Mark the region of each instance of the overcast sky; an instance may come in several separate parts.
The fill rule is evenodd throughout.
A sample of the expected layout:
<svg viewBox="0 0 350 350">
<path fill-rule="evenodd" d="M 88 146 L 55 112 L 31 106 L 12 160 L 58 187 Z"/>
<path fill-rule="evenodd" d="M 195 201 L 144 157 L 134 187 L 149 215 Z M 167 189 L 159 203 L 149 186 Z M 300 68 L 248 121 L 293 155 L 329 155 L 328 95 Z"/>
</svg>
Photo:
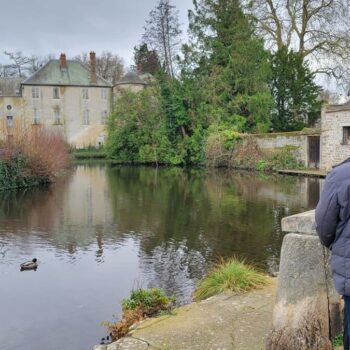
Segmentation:
<svg viewBox="0 0 350 350">
<path fill-rule="evenodd" d="M 26 54 L 32 54 L 41 55 L 54 54 L 58 57 L 61 52 L 65 52 L 68 58 L 83 52 L 95 51 L 99 53 L 104 50 L 108 50 L 118 54 L 125 60 L 126 66 L 130 65 L 133 53 L 133 47 L 139 43 L 143 32 L 143 27 L 150 11 L 155 5 L 158 0 L 18 0 L 14 1 L 0 0 L 1 19 L 0 24 L 0 63 L 6 62 L 6 58 L 2 51 L 22 51 Z M 187 30 L 187 11 L 192 5 L 192 0 L 171 0 L 180 12 L 180 19 L 185 37 Z"/>
</svg>

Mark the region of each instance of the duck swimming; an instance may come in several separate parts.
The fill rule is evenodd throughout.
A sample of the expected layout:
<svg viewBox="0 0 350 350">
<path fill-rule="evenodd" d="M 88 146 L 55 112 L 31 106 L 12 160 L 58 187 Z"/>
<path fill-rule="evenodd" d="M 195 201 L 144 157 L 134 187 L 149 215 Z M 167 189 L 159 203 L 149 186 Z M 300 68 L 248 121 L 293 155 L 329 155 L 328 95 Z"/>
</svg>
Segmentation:
<svg viewBox="0 0 350 350">
<path fill-rule="evenodd" d="M 38 266 L 37 259 L 35 258 L 33 259 L 31 260 L 33 261 L 30 261 L 23 263 L 20 265 L 21 271 L 26 270 L 36 270 Z"/>
</svg>

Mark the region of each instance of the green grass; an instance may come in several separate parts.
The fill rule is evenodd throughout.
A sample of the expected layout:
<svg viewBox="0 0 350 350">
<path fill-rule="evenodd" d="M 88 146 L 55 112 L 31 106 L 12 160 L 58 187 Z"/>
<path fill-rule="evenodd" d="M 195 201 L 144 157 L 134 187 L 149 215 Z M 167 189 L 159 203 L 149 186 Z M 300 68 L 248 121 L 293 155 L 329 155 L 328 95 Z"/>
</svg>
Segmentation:
<svg viewBox="0 0 350 350">
<path fill-rule="evenodd" d="M 245 263 L 244 260 L 240 260 L 236 258 L 232 258 L 226 261 L 222 261 L 217 265 L 214 268 L 199 284 L 194 294 L 195 300 L 202 300 L 226 291 L 231 291 L 235 293 L 241 293 L 260 288 L 268 284 L 270 279 L 264 274 L 253 267 Z"/>
<path fill-rule="evenodd" d="M 332 346 L 335 347 L 343 346 L 343 334 L 340 334 L 338 335 L 332 339 Z"/>
<path fill-rule="evenodd" d="M 101 151 L 87 151 L 85 152 L 73 152 L 73 154 L 74 158 L 78 160 L 89 159 L 105 159 L 107 158 L 107 154 L 105 152 Z"/>
<path fill-rule="evenodd" d="M 78 160 L 91 159 L 106 159 L 107 155 L 104 147 L 100 147 L 88 146 L 90 147 L 79 149 L 72 149 L 72 154 L 74 158 L 74 159 Z"/>
<path fill-rule="evenodd" d="M 176 301 L 175 297 L 168 297 L 165 292 L 165 291 L 159 288 L 145 289 L 140 288 L 132 291 L 130 297 L 122 301 L 123 311 L 133 310 L 141 308 L 145 314 L 146 313 L 149 317 L 153 313 L 157 313 L 161 311 L 167 310 L 173 306 Z"/>
</svg>

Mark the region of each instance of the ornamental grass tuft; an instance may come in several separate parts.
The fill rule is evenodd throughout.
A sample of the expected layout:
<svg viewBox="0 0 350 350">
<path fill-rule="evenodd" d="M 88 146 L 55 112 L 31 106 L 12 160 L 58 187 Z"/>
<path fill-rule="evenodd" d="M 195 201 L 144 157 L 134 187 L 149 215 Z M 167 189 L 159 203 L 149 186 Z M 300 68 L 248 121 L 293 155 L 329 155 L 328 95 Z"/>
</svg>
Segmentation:
<svg viewBox="0 0 350 350">
<path fill-rule="evenodd" d="M 195 300 L 202 300 L 226 291 L 231 291 L 238 294 L 255 289 L 261 288 L 269 283 L 269 277 L 252 266 L 245 263 L 245 261 L 237 258 L 232 258 L 226 261 L 221 260 L 214 268 L 199 284 L 194 294 Z"/>
</svg>

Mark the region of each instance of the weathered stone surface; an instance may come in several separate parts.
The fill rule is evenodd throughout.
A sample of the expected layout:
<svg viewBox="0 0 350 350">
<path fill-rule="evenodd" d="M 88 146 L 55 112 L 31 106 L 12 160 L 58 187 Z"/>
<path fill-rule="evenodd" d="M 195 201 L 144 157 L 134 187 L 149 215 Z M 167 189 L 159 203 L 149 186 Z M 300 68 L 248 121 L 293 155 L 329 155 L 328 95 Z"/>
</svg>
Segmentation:
<svg viewBox="0 0 350 350">
<path fill-rule="evenodd" d="M 130 337 L 125 337 L 116 342 L 114 342 L 108 345 L 98 345 L 93 348 L 93 350 L 147 350 L 153 350 L 152 346 L 146 341 L 144 341 L 141 339 L 137 339 Z"/>
<path fill-rule="evenodd" d="M 150 319 L 143 322 L 131 333 L 130 337 L 124 338 L 109 346 L 106 350 L 156 350 L 232 350 L 261 350 L 264 346 L 266 336 L 271 328 L 272 311 L 275 299 L 275 292 L 276 288 L 275 279 L 271 279 L 271 285 L 263 289 L 242 295 L 223 294 L 198 303 L 194 303 L 178 308 L 173 315 Z"/>
<path fill-rule="evenodd" d="M 294 147 L 293 153 L 297 160 L 301 162 L 307 167 L 307 135 L 297 132 L 294 133 L 282 133 L 256 134 L 251 136 L 257 143 L 260 148 L 266 152 L 273 151 L 281 148 L 286 146 L 290 146 Z"/>
<path fill-rule="evenodd" d="M 315 211 L 311 210 L 306 212 L 291 216 L 283 218 L 282 221 L 282 232 L 288 232 L 304 234 L 313 235 L 317 235 L 315 227 Z"/>
<path fill-rule="evenodd" d="M 146 341 L 141 340 L 143 339 L 137 339 L 130 337 L 126 337 L 110 345 L 107 349 L 108 350 L 144 350 L 148 349 L 149 350 L 153 350 L 154 348 Z"/>
<path fill-rule="evenodd" d="M 333 167 L 331 166 L 338 164 L 349 157 L 349 145 L 343 142 L 343 127 L 349 125 L 350 112 L 348 105 L 331 110 L 327 107 L 323 108 L 321 118 L 321 127 L 322 131 L 321 138 L 321 168 L 329 170 Z"/>
<path fill-rule="evenodd" d="M 273 329 L 267 341 L 266 350 L 295 350 L 327 350 L 332 348 L 329 338 L 331 333 L 330 324 L 329 293 L 330 286 L 329 275 L 325 270 L 329 268 L 326 263 L 327 257 L 324 249 L 320 243 L 318 237 L 302 234 L 287 234 L 284 239 L 282 247 L 276 302 L 273 320 Z M 339 296 L 333 295 L 334 307 L 339 304 Z"/>
<path fill-rule="evenodd" d="M 93 350 L 107 350 L 107 345 L 97 345 L 93 347 Z"/>
<path fill-rule="evenodd" d="M 326 292 L 324 249 L 319 241 L 318 237 L 306 235 L 296 234 L 292 233 L 285 236 L 282 246 L 279 273 L 277 298 L 286 300 L 290 303 L 297 303 L 302 299 L 308 297 L 312 297 L 322 291 Z"/>
</svg>

